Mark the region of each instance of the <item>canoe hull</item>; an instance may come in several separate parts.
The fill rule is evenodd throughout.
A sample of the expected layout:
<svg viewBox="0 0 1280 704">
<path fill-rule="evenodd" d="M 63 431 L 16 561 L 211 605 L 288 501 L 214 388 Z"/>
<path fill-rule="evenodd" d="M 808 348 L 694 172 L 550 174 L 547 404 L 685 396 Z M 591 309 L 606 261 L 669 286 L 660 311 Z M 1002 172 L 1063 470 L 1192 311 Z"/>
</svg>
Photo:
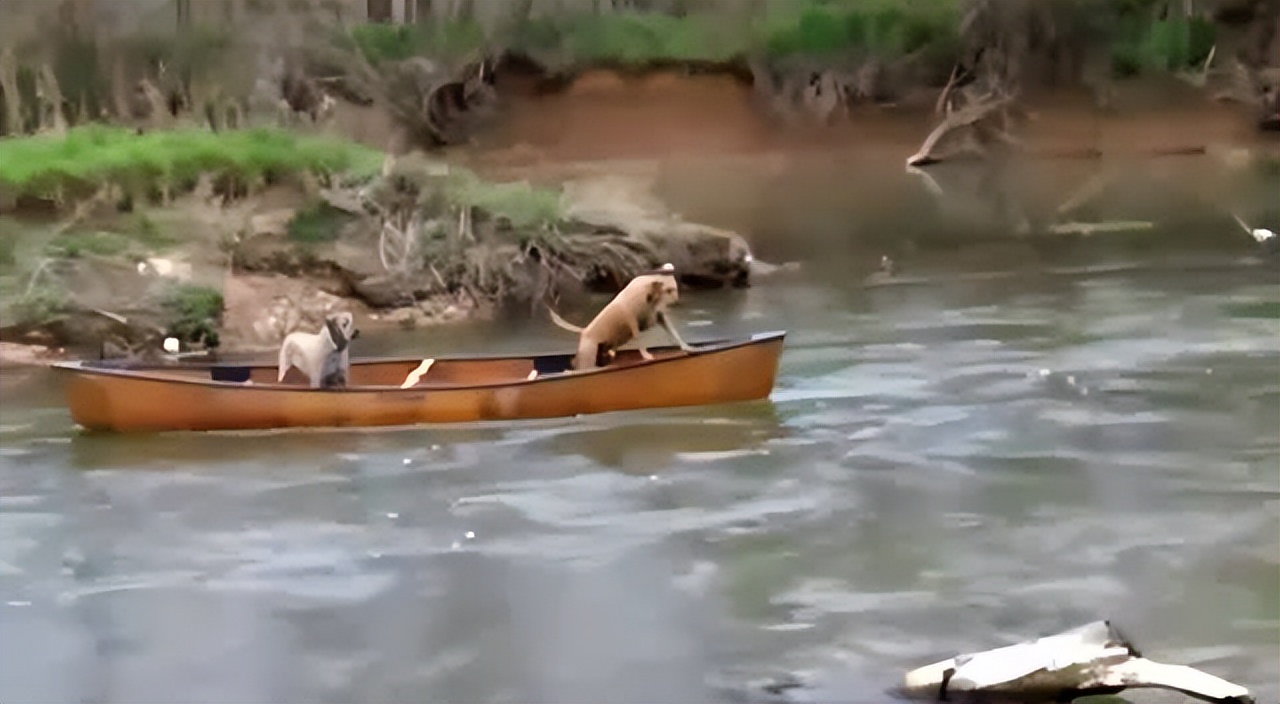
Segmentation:
<svg viewBox="0 0 1280 704">
<path fill-rule="evenodd" d="M 386 386 L 318 390 L 299 386 L 178 380 L 158 375 L 96 369 L 73 364 L 57 365 L 69 372 L 64 391 L 72 419 L 80 426 L 94 431 L 247 430 L 304 427 L 389 426 L 559 417 L 648 408 L 675 407 L 758 400 L 772 393 L 784 335 L 757 335 L 748 341 L 583 373 L 554 374 L 536 379 L 483 384 L 427 384 L 408 389 Z M 275 372 L 261 366 L 257 372 Z"/>
</svg>

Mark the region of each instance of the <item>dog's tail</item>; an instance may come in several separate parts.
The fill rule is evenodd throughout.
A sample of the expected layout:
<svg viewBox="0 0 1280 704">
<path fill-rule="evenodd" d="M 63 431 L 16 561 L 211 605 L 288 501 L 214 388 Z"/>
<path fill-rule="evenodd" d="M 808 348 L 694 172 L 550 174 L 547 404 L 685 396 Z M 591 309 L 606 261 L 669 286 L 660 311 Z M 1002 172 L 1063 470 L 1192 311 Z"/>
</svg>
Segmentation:
<svg viewBox="0 0 1280 704">
<path fill-rule="evenodd" d="M 1252 229 L 1238 216 L 1232 211 L 1231 216 L 1242 229 L 1246 234 L 1252 234 Z"/>
<path fill-rule="evenodd" d="M 552 309 L 548 306 L 548 311 L 553 322 L 560 327 L 568 331 L 578 334 L 582 333 L 584 329 L 574 325 L 566 321 L 562 318 Z"/>
<path fill-rule="evenodd" d="M 289 352 L 291 345 L 287 338 L 281 346 L 278 359 L 278 378 L 277 383 L 282 383 L 290 366 L 289 359 Z"/>
</svg>

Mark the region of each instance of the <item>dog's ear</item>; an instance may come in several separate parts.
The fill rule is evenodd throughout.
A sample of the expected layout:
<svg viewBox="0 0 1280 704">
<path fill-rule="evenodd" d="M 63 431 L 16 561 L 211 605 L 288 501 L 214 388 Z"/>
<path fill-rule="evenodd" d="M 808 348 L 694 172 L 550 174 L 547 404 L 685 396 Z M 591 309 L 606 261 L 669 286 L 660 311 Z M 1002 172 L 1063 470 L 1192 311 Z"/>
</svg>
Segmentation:
<svg viewBox="0 0 1280 704">
<path fill-rule="evenodd" d="M 652 305 L 659 301 L 663 293 L 664 282 L 660 280 L 651 283 L 646 298 L 647 302 Z"/>
<path fill-rule="evenodd" d="M 325 325 L 338 352 L 344 350 L 349 342 L 349 340 L 342 328 L 334 318 L 325 318 Z"/>
</svg>

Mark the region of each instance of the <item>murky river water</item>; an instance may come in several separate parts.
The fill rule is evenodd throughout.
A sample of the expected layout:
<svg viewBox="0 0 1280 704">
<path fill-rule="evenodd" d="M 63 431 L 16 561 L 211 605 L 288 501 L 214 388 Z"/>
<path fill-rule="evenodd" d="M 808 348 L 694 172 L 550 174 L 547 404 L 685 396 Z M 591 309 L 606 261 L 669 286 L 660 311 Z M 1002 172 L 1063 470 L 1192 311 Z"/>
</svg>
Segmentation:
<svg viewBox="0 0 1280 704">
<path fill-rule="evenodd" d="M 689 297 L 681 314 L 690 339 L 784 327 L 791 332 L 770 402 L 529 422 L 394 430 L 140 436 L 83 436 L 72 427 L 51 380 L 42 377 L 5 387 L 0 434 L 0 702 L 699 702 L 768 697 L 752 681 L 791 671 L 813 686 L 788 695 L 803 701 L 875 702 L 902 671 L 960 651 L 992 647 L 1102 618 L 1115 618 L 1153 659 L 1194 665 L 1252 688 L 1261 702 L 1280 698 L 1280 291 L 1276 266 L 1235 249 L 1186 258 L 1100 260 L 1091 269 L 992 279 L 963 276 L 993 268 L 936 262 L 915 267 L 918 284 L 864 288 L 834 265 L 731 293 Z M 495 327 L 369 339 L 366 352 L 552 349 L 570 344 L 558 330 Z"/>
</svg>

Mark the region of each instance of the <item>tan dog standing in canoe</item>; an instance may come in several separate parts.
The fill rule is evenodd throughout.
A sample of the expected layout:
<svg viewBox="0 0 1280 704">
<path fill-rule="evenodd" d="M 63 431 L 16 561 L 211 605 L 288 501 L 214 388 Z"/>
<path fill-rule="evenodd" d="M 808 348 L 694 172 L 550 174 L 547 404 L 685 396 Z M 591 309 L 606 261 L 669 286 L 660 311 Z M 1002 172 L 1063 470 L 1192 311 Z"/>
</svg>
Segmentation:
<svg viewBox="0 0 1280 704">
<path fill-rule="evenodd" d="M 280 350 L 278 364 L 278 382 L 282 382 L 290 368 L 296 367 L 308 377 L 311 388 L 328 388 L 346 386 L 349 372 L 349 342 L 359 336 L 351 312 L 341 312 L 327 316 L 323 327 L 319 333 L 294 332 L 285 337 Z"/>
<path fill-rule="evenodd" d="M 554 311 L 549 309 L 552 320 L 560 327 L 579 334 L 579 342 L 573 365 L 574 370 L 585 370 L 605 365 L 615 356 L 618 349 L 658 322 L 683 351 L 693 349 L 681 339 L 668 318 L 667 309 L 678 301 L 678 288 L 673 265 L 667 264 L 657 271 L 634 277 L 584 329 L 567 322 Z M 648 361 L 654 357 L 643 347 L 639 347 L 640 354 Z"/>
</svg>

